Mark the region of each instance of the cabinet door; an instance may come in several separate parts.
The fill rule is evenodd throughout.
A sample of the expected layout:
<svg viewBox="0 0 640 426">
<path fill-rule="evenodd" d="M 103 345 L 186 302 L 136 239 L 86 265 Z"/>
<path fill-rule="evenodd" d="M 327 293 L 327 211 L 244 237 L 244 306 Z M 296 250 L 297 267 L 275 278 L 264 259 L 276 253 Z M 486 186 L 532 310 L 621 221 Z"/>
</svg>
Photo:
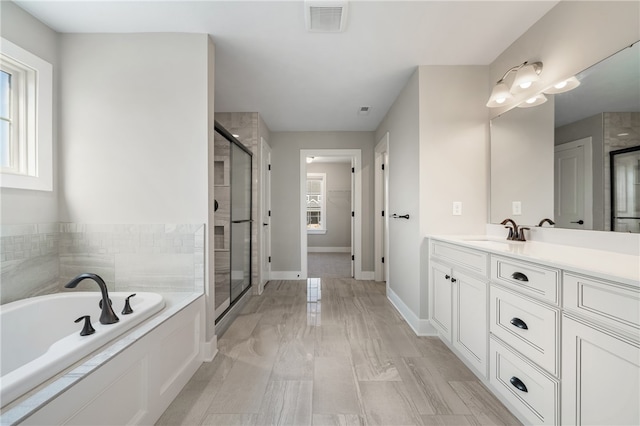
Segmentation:
<svg viewBox="0 0 640 426">
<path fill-rule="evenodd" d="M 430 281 L 432 284 L 432 323 L 447 341 L 451 342 L 452 304 L 452 284 L 450 280 L 451 276 L 451 269 L 438 263 L 432 261 L 430 268 Z"/>
<path fill-rule="evenodd" d="M 640 425 L 640 349 L 640 343 L 623 338 L 565 316 L 563 318 L 562 377 L 562 425 Z"/>
<path fill-rule="evenodd" d="M 454 270 L 453 275 L 454 279 L 453 294 L 453 315 L 454 319 L 453 330 L 453 344 L 468 361 L 486 378 L 487 374 L 488 330 L 488 284 L 480 280 Z"/>
</svg>

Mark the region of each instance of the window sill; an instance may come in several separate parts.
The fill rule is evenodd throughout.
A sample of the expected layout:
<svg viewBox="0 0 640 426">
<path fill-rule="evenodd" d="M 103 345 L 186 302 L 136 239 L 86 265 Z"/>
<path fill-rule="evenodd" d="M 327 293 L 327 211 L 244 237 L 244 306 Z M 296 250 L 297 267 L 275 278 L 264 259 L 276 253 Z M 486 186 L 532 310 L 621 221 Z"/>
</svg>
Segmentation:
<svg viewBox="0 0 640 426">
<path fill-rule="evenodd" d="M 307 234 L 326 234 L 327 230 L 317 229 L 319 230 L 307 230 Z"/>
</svg>

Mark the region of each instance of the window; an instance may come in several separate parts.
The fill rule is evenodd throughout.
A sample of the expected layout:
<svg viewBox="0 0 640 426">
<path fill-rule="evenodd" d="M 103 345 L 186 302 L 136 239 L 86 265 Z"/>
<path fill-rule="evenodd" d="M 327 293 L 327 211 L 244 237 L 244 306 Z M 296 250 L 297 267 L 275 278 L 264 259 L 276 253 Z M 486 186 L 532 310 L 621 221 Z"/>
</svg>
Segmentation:
<svg viewBox="0 0 640 426">
<path fill-rule="evenodd" d="M 307 173 L 306 188 L 306 203 L 307 233 L 326 233 L 326 206 L 325 202 L 326 198 L 326 173 Z"/>
<path fill-rule="evenodd" d="M 53 135 L 52 118 L 52 65 L 5 39 L 0 39 L 0 157 L 1 187 L 52 191 L 52 175 L 53 167 L 52 144 Z"/>
</svg>

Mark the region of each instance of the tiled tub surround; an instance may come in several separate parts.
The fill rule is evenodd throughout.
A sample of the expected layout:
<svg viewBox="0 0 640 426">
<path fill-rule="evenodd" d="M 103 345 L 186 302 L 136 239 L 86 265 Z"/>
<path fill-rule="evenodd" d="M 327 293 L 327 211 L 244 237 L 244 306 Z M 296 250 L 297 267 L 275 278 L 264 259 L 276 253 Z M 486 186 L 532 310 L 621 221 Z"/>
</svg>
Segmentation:
<svg viewBox="0 0 640 426">
<path fill-rule="evenodd" d="M 201 292 L 204 288 L 204 226 L 200 224 L 141 224 L 95 224 L 56 223 L 52 224 L 2 225 L 2 265 L 0 295 L 0 304 L 34 296 L 62 291 L 64 284 L 80 273 L 91 272 L 101 276 L 111 291 Z M 77 286 L 79 290 L 97 290 L 95 283 L 84 282 Z"/>
<path fill-rule="evenodd" d="M 536 241 L 519 242 L 493 236 L 432 236 L 429 241 L 432 303 L 431 321 L 438 329 L 440 336 L 459 356 L 525 424 L 637 424 L 640 420 L 639 395 L 640 361 L 640 257 L 633 243 L 636 236 L 621 236 L 629 245 L 618 246 L 618 252 L 596 248 L 608 246 L 621 235 L 600 235 L 599 240 L 576 234 L 577 238 L 584 238 L 583 247 Z M 558 236 L 545 235 L 547 242 Z"/>
<path fill-rule="evenodd" d="M 204 326 L 205 225 L 105 225 L 64 223 L 60 224 L 5 225 L 1 227 L 3 247 L 1 292 L 2 304 L 36 295 L 66 291 L 62 286 L 78 273 L 95 272 L 104 278 L 110 291 L 147 291 L 161 293 L 166 307 L 153 317 L 65 370 L 3 408 L 0 418 L 0 424 L 89 424 L 98 412 L 110 424 L 154 423 L 202 362 L 201 350 Z M 23 243 L 30 234 L 29 240 L 48 243 L 44 254 L 35 248 L 16 259 L 14 254 L 23 249 L 13 243 Z M 81 291 L 98 291 L 96 283 L 82 282 L 77 289 Z"/>
</svg>

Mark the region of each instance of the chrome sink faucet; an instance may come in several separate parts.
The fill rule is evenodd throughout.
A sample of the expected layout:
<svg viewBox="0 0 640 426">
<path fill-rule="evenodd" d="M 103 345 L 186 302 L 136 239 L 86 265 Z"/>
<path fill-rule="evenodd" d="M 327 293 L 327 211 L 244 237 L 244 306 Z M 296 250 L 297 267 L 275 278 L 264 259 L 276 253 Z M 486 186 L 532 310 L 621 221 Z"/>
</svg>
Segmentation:
<svg viewBox="0 0 640 426">
<path fill-rule="evenodd" d="M 79 275 L 65 285 L 65 288 L 75 288 L 79 283 L 85 279 L 91 279 L 97 283 L 100 288 L 102 296 L 100 323 L 105 324 L 112 324 L 118 322 L 119 319 L 111 307 L 111 303 L 108 294 L 107 286 L 102 278 L 96 274 L 90 273 L 84 273 Z"/>
</svg>

